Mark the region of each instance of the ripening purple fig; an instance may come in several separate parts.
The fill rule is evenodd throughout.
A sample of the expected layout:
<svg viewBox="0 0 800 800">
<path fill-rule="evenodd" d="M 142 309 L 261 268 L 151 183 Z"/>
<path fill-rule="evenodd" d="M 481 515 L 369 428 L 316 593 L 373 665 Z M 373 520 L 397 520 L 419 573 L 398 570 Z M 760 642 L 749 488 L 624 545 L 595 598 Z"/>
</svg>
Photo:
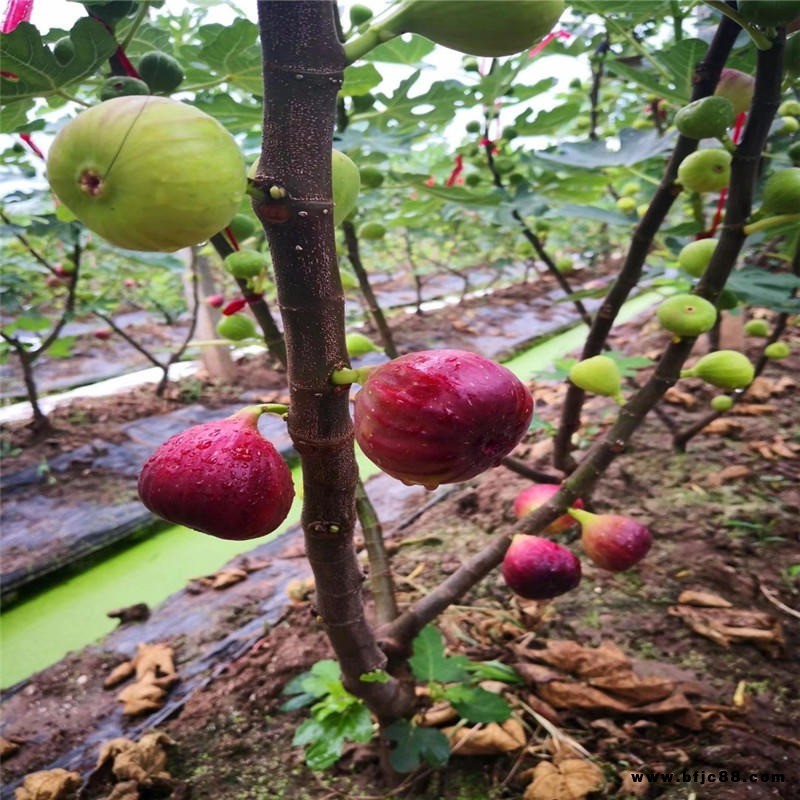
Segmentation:
<svg viewBox="0 0 800 800">
<path fill-rule="evenodd" d="M 565 593 L 575 588 L 579 584 L 581 577 L 581 567 L 579 559 L 566 547 L 542 537 L 526 535 L 515 535 L 505 555 L 502 566 L 502 575 L 507 585 L 517 594 L 527 599 L 549 599 Z"/>
<path fill-rule="evenodd" d="M 533 484 L 518 494 L 514 501 L 513 507 L 515 516 L 520 519 L 528 515 L 551 499 L 559 490 L 561 486 L 554 484 Z M 542 535 L 556 535 L 565 531 L 575 525 L 575 520 L 568 514 L 564 514 L 552 522 L 542 531 Z M 583 502 L 579 499 L 574 503 L 575 508 L 583 508 Z"/>
<path fill-rule="evenodd" d="M 572 509 L 568 512 L 582 525 L 581 545 L 588 557 L 599 567 L 614 572 L 626 570 L 644 558 L 652 545 L 652 536 L 648 528 L 628 516 L 609 514 L 595 514 L 581 509 Z"/>
</svg>

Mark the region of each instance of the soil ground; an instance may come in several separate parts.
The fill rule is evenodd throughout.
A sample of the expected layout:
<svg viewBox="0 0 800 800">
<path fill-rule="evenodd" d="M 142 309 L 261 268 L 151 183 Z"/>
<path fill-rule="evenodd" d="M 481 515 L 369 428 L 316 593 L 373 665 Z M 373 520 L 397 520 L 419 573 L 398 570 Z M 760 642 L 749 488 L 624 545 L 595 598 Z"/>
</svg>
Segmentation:
<svg viewBox="0 0 800 800">
<path fill-rule="evenodd" d="M 495 734 L 483 755 L 454 754 L 444 768 L 425 768 L 389 782 L 381 771 L 379 742 L 346 746 L 342 760 L 324 773 L 305 767 L 303 749 L 290 744 L 308 710 L 282 711 L 286 682 L 332 654 L 313 611 L 312 587 L 295 587 L 279 613 L 254 636 L 218 653 L 214 671 L 166 715 L 125 719 L 116 712 L 116 730 L 136 740 L 151 726 L 169 736 L 163 768 L 171 777 L 143 778 L 127 786 L 106 767 L 82 775 L 81 798 L 175 798 L 243 800 L 326 798 L 523 798 L 527 800 L 578 800 L 582 797 L 781 800 L 800 798 L 800 671 L 798 658 L 800 450 L 796 393 L 800 371 L 800 332 L 796 326 L 787 333 L 794 355 L 769 365 L 746 399 L 691 441 L 687 453 L 675 452 L 665 420 L 650 416 L 628 450 L 616 460 L 589 502 L 594 511 L 630 515 L 651 528 L 655 544 L 645 561 L 625 573 L 608 573 L 584 561 L 580 587 L 552 601 L 537 603 L 513 598 L 495 572 L 437 619 L 448 649 L 476 661 L 497 660 L 514 666 L 523 680 L 504 690 L 524 733 L 515 747 L 503 753 Z M 416 601 L 498 532 L 513 527 L 512 501 L 530 481 L 499 467 L 426 504 L 416 495 L 407 501 L 405 524 L 389 530 L 388 539 L 401 606 Z M 111 650 L 87 648 L 34 677 L 4 700 L 17 716 L 5 729 L 3 781 L 9 787 L 31 772 L 47 768 L 75 746 L 94 718 L 115 705 L 113 692 L 102 693 L 102 681 L 121 658 Z M 100 436 L 111 437 L 119 422 L 176 407 L 186 384 L 159 401 L 146 389 L 109 401 L 91 401 L 53 413 L 59 436 L 29 447 L 22 427 L 3 431 L 20 465 Z M 208 592 L 186 590 L 181 614 L 196 613 L 206 641 L 223 641 L 255 618 L 252 603 L 270 592 L 270 576 L 253 563 L 246 579 L 217 595 L 239 591 L 243 599 L 224 615 L 208 613 Z M 402 350 L 441 343 L 470 348 L 469 313 L 455 307 L 441 316 L 408 317 L 397 330 Z M 563 384 L 544 382 L 534 388 L 540 425 L 513 454 L 531 467 L 551 472 L 548 427 L 557 425 Z M 193 400 L 225 403 L 244 390 L 279 389 L 279 380 L 257 359 L 242 365 L 242 382 L 233 388 L 192 382 Z M 687 380 L 671 391 L 663 408 L 669 423 L 683 429 L 705 413 L 712 391 L 698 381 Z M 663 348 L 665 335 L 644 319 L 617 329 L 614 349 L 653 356 Z M 618 407 L 597 397 L 589 401 L 576 442 L 579 455 L 613 419 Z M 193 672 L 186 634 L 169 636 L 179 676 Z M 119 630 L 134 642 L 139 623 L 132 621 Z M 575 531 L 563 539 L 581 553 Z M 635 780 L 641 772 L 655 775 L 655 782 Z M 757 342 L 747 341 L 747 352 L 754 356 Z M 547 783 L 542 765 L 553 771 Z"/>
</svg>

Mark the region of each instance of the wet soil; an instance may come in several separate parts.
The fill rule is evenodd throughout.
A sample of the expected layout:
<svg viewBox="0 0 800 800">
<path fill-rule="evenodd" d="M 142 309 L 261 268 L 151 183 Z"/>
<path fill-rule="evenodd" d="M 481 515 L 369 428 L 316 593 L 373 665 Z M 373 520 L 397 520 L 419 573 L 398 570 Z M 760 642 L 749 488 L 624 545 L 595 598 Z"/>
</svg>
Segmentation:
<svg viewBox="0 0 800 800">
<path fill-rule="evenodd" d="M 170 736 L 166 765 L 171 781 L 138 784 L 137 796 L 237 800 L 376 797 L 561 799 L 573 797 L 792 800 L 800 795 L 799 545 L 797 521 L 800 516 L 800 438 L 796 400 L 800 371 L 800 331 L 794 326 L 787 335 L 794 355 L 769 365 L 747 399 L 691 441 L 685 454 L 674 451 L 670 426 L 682 429 L 704 414 L 713 393 L 697 380 L 682 381 L 663 406 L 666 422 L 651 415 L 587 501 L 595 511 L 630 515 L 651 528 L 655 544 L 645 561 L 625 573 L 608 573 L 583 560 L 583 579 L 577 589 L 550 602 L 523 601 L 510 595 L 495 571 L 436 620 L 450 652 L 514 665 L 524 680 L 504 691 L 524 729 L 524 745 L 509 752 L 453 756 L 447 765 L 389 779 L 382 770 L 379 742 L 346 747 L 341 761 L 325 772 L 310 771 L 292 737 L 308 710 L 282 711 L 286 682 L 332 654 L 317 619 L 299 534 L 286 535 L 239 566 L 247 578 L 220 590 L 194 584 L 153 611 L 148 621 L 123 623 L 115 634 L 42 672 L 4 696 L 4 799 L 25 774 L 60 764 L 81 773 L 84 798 L 109 798 L 116 779 L 91 772 L 102 740 L 121 735 L 136 739 L 152 727 Z M 386 534 L 401 606 L 415 602 L 499 532 L 513 527 L 512 500 L 530 481 L 501 467 L 434 497 L 419 489 L 393 498 Z M 173 646 L 180 682 L 171 689 L 161 712 L 124 718 L 114 692 L 102 689 L 107 674 L 143 642 L 163 641 Z M 532 468 L 552 472 L 548 426 L 556 426 L 564 385 L 543 380 L 535 388 L 540 425 L 513 454 Z M 635 679 L 602 693 L 602 675 L 589 678 L 551 656 L 566 642 L 591 663 L 613 643 L 630 663 Z M 462 308 L 421 331 L 413 314 L 397 329 L 402 349 L 445 343 L 469 348 L 468 313 Z M 85 435 L 112 435 L 121 420 L 98 400 L 79 407 L 89 421 L 72 431 L 68 409 L 55 414 L 72 447 Z M 664 335 L 645 319 L 618 329 L 614 349 L 653 356 L 664 346 Z M 612 422 L 618 407 L 600 398 L 589 400 L 576 442 L 579 455 Z M 594 762 L 603 780 L 594 793 L 565 788 L 575 759 Z M 532 783 L 532 769 L 547 761 L 559 765 L 563 781 L 550 791 Z M 379 503 L 395 482 L 383 477 L 369 489 Z M 174 395 L 151 406 L 142 391 L 140 414 L 180 401 Z M 203 386 L 201 398 L 228 402 L 227 390 Z M 8 429 L 3 435 L 27 452 L 24 429 Z M 646 694 L 656 684 L 666 690 L 656 703 Z M 563 539 L 580 555 L 577 532 Z M 36 464 L 43 450 L 16 456 Z M 746 352 L 755 355 L 756 342 L 747 341 Z M 655 782 L 633 776 L 651 772 Z"/>
</svg>

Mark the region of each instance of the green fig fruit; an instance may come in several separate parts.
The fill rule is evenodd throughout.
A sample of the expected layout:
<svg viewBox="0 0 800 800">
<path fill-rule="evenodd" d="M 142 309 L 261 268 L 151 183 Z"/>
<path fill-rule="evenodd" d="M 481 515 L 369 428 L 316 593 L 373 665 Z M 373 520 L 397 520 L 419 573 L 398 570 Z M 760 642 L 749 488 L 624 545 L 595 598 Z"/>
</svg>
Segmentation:
<svg viewBox="0 0 800 800">
<path fill-rule="evenodd" d="M 796 214 L 800 212 L 800 167 L 792 167 L 773 173 L 767 180 L 762 191 L 761 202 L 761 212 L 768 215 Z"/>
<path fill-rule="evenodd" d="M 148 85 L 143 81 L 133 77 L 123 76 L 113 76 L 102 83 L 99 94 L 101 101 L 107 101 L 116 98 L 128 96 L 145 95 L 149 95 L 150 91 Z"/>
<path fill-rule="evenodd" d="M 727 390 L 745 389 L 753 380 L 755 372 L 753 365 L 745 355 L 737 351 L 729 350 L 719 350 L 703 356 L 692 368 L 681 370 L 680 377 L 696 377 L 716 387 Z"/>
<path fill-rule="evenodd" d="M 655 312 L 662 327 L 671 333 L 677 338 L 692 337 L 697 336 L 711 329 L 717 320 L 717 310 L 713 304 L 701 297 L 690 294 L 678 294 L 670 297 L 661 302 Z"/>
<path fill-rule="evenodd" d="M 556 259 L 555 264 L 556 268 L 559 272 L 563 274 L 567 273 L 572 272 L 574 268 L 574 264 L 572 258 L 565 256 L 563 256 Z"/>
<path fill-rule="evenodd" d="M 628 182 L 623 185 L 620 191 L 620 195 L 623 197 L 630 197 L 638 194 L 641 188 L 639 182 L 631 181 L 633 182 Z"/>
<path fill-rule="evenodd" d="M 787 357 L 791 354 L 791 350 L 788 344 L 782 341 L 777 341 L 768 345 L 764 349 L 764 356 L 769 359 L 776 360 L 782 359 Z"/>
<path fill-rule="evenodd" d="M 724 412 L 730 410 L 734 404 L 733 398 L 726 395 L 717 395 L 710 402 L 711 409 L 718 412 Z"/>
<path fill-rule="evenodd" d="M 719 310 L 731 310 L 737 308 L 739 304 L 739 299 L 735 292 L 729 289 L 723 289 L 718 298 L 716 305 Z"/>
<path fill-rule="evenodd" d="M 691 139 L 716 138 L 720 139 L 726 136 L 728 130 L 735 123 L 736 113 L 734 107 L 729 99 L 721 96 L 712 95 L 692 102 L 678 110 L 674 119 L 675 124 L 680 133 Z"/>
<path fill-rule="evenodd" d="M 384 183 L 384 174 L 382 170 L 374 166 L 368 165 L 360 168 L 360 179 L 363 187 L 374 189 L 378 188 Z"/>
<path fill-rule="evenodd" d="M 800 101 L 790 99 L 781 103 L 777 111 L 777 115 L 780 117 L 789 116 L 796 117 L 800 117 Z"/>
<path fill-rule="evenodd" d="M 370 352 L 379 352 L 381 348 L 377 347 L 368 337 L 363 334 L 355 332 L 346 335 L 346 347 L 348 354 L 352 357 L 358 357 L 366 354 Z"/>
<path fill-rule="evenodd" d="M 720 191 L 728 186 L 730 176 L 731 154 L 726 150 L 719 148 L 697 150 L 685 158 L 681 163 L 678 169 L 678 182 L 687 190 L 700 193 L 714 191 Z"/>
<path fill-rule="evenodd" d="M 137 68 L 140 76 L 147 84 L 153 94 L 167 94 L 175 90 L 183 82 L 185 75 L 178 61 L 170 55 L 162 51 L 154 50 L 143 54 L 139 61 Z"/>
<path fill-rule="evenodd" d="M 332 171 L 334 214 L 334 226 L 338 226 L 342 222 L 355 210 L 361 185 L 360 173 L 356 164 L 347 156 L 334 148 L 332 152 Z"/>
<path fill-rule="evenodd" d="M 65 65 L 71 61 L 75 54 L 75 45 L 70 36 L 66 36 L 57 40 L 53 45 L 53 54 L 60 65 Z"/>
<path fill-rule="evenodd" d="M 563 0 L 411 0 L 389 26 L 394 33 L 415 33 L 462 53 L 478 56 L 494 57 L 519 53 L 536 43 L 551 30 L 563 13 L 565 5 Z"/>
<path fill-rule="evenodd" d="M 255 325 L 251 318 L 241 314 L 236 313 L 231 315 L 223 316 L 218 322 L 216 328 L 218 334 L 223 338 L 235 341 L 239 341 L 257 336 Z"/>
<path fill-rule="evenodd" d="M 247 239 L 255 233 L 257 227 L 253 218 L 245 214 L 236 214 L 227 226 L 229 229 L 237 244 L 239 244 Z"/>
<path fill-rule="evenodd" d="M 603 396 L 613 397 L 621 405 L 624 401 L 621 391 L 621 374 L 615 361 L 608 356 L 598 355 L 579 362 L 572 366 L 568 375 L 570 381 L 576 386 L 586 391 Z"/>
<path fill-rule="evenodd" d="M 745 334 L 752 336 L 763 337 L 769 336 L 770 332 L 769 324 L 763 319 L 751 319 L 745 324 L 744 329 Z"/>
<path fill-rule="evenodd" d="M 350 7 L 349 14 L 350 22 L 353 27 L 357 27 L 369 21 L 373 15 L 373 11 L 368 7 L 362 4 L 355 4 Z"/>
<path fill-rule="evenodd" d="M 627 215 L 631 214 L 637 209 L 637 204 L 634 198 L 629 196 L 622 196 L 616 202 L 616 206 L 619 211 Z"/>
<path fill-rule="evenodd" d="M 680 268 L 690 275 L 697 278 L 701 277 L 707 268 L 717 244 L 717 240 L 709 238 L 695 240 L 689 243 L 682 248 L 678 256 L 678 264 Z"/>
<path fill-rule="evenodd" d="M 367 222 L 360 227 L 358 231 L 359 238 L 367 240 L 381 240 L 386 234 L 387 230 L 385 226 L 378 222 Z"/>
<path fill-rule="evenodd" d="M 794 116 L 784 116 L 776 118 L 777 126 L 774 132 L 778 135 L 783 136 L 788 136 L 793 134 L 800 130 L 800 122 Z"/>
<path fill-rule="evenodd" d="M 269 263 L 268 259 L 264 253 L 255 250 L 247 249 L 241 249 L 226 256 L 223 262 L 225 269 L 235 278 L 244 279 L 256 277 L 267 267 Z"/>
<path fill-rule="evenodd" d="M 800 141 L 798 141 L 789 146 L 787 153 L 793 164 L 797 166 L 800 165 Z"/>
</svg>

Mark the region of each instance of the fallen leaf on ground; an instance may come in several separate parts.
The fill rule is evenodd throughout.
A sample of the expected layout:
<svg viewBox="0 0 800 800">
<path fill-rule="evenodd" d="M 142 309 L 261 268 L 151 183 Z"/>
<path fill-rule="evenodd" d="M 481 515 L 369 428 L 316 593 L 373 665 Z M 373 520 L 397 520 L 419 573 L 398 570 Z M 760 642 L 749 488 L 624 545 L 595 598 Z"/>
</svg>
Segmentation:
<svg viewBox="0 0 800 800">
<path fill-rule="evenodd" d="M 164 643 L 149 644 L 143 643 L 138 646 L 136 655 L 130 661 L 116 667 L 105 680 L 103 688 L 110 689 L 135 674 L 136 681 L 121 691 L 116 697 L 123 705 L 123 714 L 133 716 L 158 710 L 163 704 L 168 690 L 178 679 L 173 660 L 174 649 Z"/>
<path fill-rule="evenodd" d="M 15 790 L 15 800 L 73 800 L 76 790 L 80 788 L 82 782 L 79 774 L 60 768 L 51 770 L 34 772 L 25 777 L 21 786 Z"/>
<path fill-rule="evenodd" d="M 678 604 L 706 607 L 731 608 L 733 604 L 718 595 L 709 592 L 693 590 L 685 590 L 679 595 Z"/>
<path fill-rule="evenodd" d="M 165 748 L 177 744 L 174 740 L 163 732 L 157 731 L 144 734 L 138 742 L 122 737 L 110 740 L 103 745 L 97 763 L 96 769 L 101 769 L 106 766 L 110 767 L 112 774 L 120 781 L 133 781 L 145 787 L 160 785 L 171 782 L 171 776 L 166 772 L 167 754 Z"/>
<path fill-rule="evenodd" d="M 728 417 L 722 417 L 713 420 L 703 428 L 703 432 L 707 434 L 727 435 L 732 434 L 738 434 L 742 432 L 745 426 L 741 423 Z"/>
<path fill-rule="evenodd" d="M 706 482 L 710 486 L 718 487 L 730 481 L 746 477 L 752 474 L 752 469 L 743 465 L 729 465 L 718 472 L 710 474 Z"/>
<path fill-rule="evenodd" d="M 212 574 L 191 579 L 187 587 L 187 591 L 194 594 L 200 593 L 206 589 L 220 590 L 245 580 L 249 574 L 246 570 L 238 568 L 224 568 Z"/>
<path fill-rule="evenodd" d="M 696 396 L 690 393 L 679 389 L 675 387 L 670 387 L 664 394 L 663 398 L 665 402 L 676 405 L 681 405 L 689 409 L 693 408 L 698 402 Z"/>
<path fill-rule="evenodd" d="M 516 719 L 512 717 L 502 723 L 492 722 L 477 728 L 466 728 L 458 726 L 441 729 L 450 741 L 451 749 L 459 755 L 495 755 L 514 751 L 523 748 L 527 741 L 523 725 Z"/>
<path fill-rule="evenodd" d="M 134 683 L 124 689 L 117 695 L 117 699 L 123 706 L 123 713 L 127 716 L 135 716 L 159 710 L 163 706 L 167 692 L 164 687 L 156 684 L 149 680 L 142 680 Z"/>
<path fill-rule="evenodd" d="M 0 758 L 5 759 L 15 754 L 20 748 L 20 744 L 0 736 Z"/>
<path fill-rule="evenodd" d="M 771 441 L 761 440 L 753 440 L 748 442 L 748 446 L 755 451 L 765 459 L 772 461 L 782 459 L 796 459 L 798 455 L 794 448 L 788 445 L 783 441 L 782 437 L 776 436 Z"/>
<path fill-rule="evenodd" d="M 135 622 L 140 622 L 148 619 L 150 615 L 150 611 L 149 606 L 145 603 L 137 603 L 130 606 L 112 610 L 107 612 L 106 616 L 118 619 L 120 625 Z"/>
<path fill-rule="evenodd" d="M 534 778 L 523 794 L 523 800 L 584 800 L 589 794 L 600 790 L 604 784 L 603 772 L 595 765 L 583 759 L 567 758 L 556 765 L 546 760 L 537 765 L 533 772 Z"/>
<path fill-rule="evenodd" d="M 734 409 L 733 413 L 744 416 L 760 416 L 773 414 L 775 410 L 774 406 L 768 404 L 748 403 L 737 403 Z"/>
<path fill-rule="evenodd" d="M 758 611 L 736 608 L 702 607 L 680 604 L 668 607 L 668 613 L 682 619 L 692 630 L 724 647 L 728 647 L 733 644 L 750 643 L 763 648 L 775 658 L 783 651 L 784 641 L 782 627 L 780 621 L 768 614 Z"/>
<path fill-rule="evenodd" d="M 126 782 L 115 785 L 110 794 L 105 797 L 104 800 L 141 800 L 138 785 L 136 781 L 126 781 Z"/>
</svg>

